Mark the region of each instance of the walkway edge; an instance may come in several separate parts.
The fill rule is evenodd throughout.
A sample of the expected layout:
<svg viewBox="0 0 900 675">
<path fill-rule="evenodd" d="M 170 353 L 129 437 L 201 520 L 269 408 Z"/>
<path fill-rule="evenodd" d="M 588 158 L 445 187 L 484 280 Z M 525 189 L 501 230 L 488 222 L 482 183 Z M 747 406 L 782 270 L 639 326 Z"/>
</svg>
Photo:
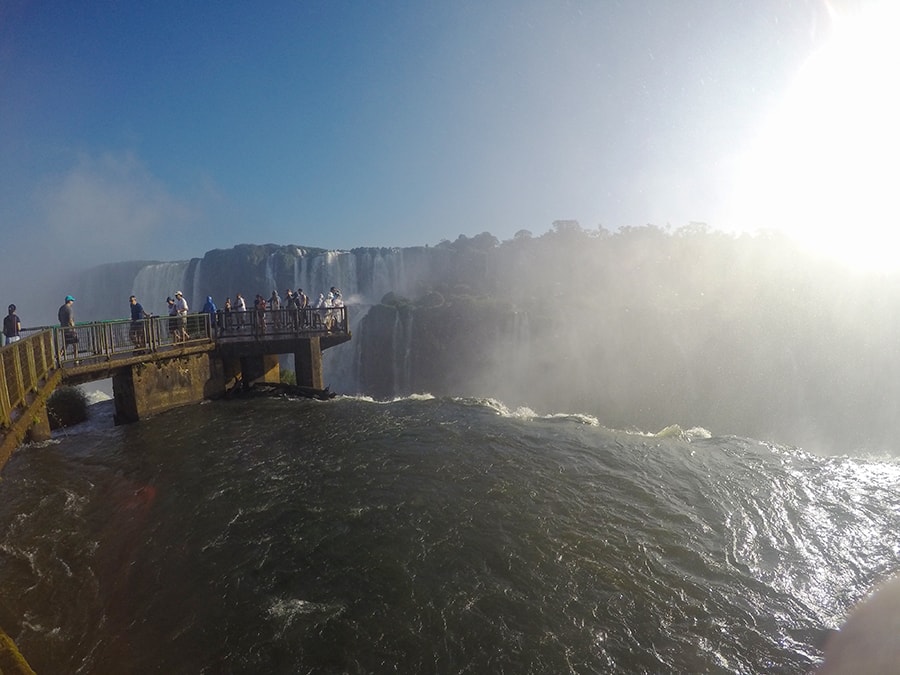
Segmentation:
<svg viewBox="0 0 900 675">
<path fill-rule="evenodd" d="M 0 441 L 0 469 L 4 466 L 14 451 L 27 439 L 28 433 L 35 422 L 34 415 L 34 410 L 43 410 L 49 397 L 62 381 L 63 374 L 61 369 L 55 369 L 49 373 L 47 378 L 41 385 L 28 408 L 28 412 L 13 422 Z"/>
<path fill-rule="evenodd" d="M 13 640 L 8 636 L 4 630 L 0 629 L 0 672 L 4 675 L 36 675 L 35 671 L 31 668 L 19 651 Z"/>
</svg>

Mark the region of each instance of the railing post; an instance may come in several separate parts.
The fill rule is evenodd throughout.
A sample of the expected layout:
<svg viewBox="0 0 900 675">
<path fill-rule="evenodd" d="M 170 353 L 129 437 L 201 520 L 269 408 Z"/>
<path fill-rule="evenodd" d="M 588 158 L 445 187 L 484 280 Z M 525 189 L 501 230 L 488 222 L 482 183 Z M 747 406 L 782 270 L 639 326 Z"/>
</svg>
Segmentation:
<svg viewBox="0 0 900 675">
<path fill-rule="evenodd" d="M 21 360 L 18 353 L 20 351 L 14 347 L 13 354 L 16 382 L 16 405 L 18 405 L 25 400 L 26 396 L 25 395 L 26 391 Z"/>
<path fill-rule="evenodd" d="M 34 346 L 34 340 L 26 340 L 23 345 L 25 352 L 26 363 L 28 370 L 29 391 L 37 391 L 39 379 L 35 361 Z M 17 344 L 21 344 L 24 342 L 20 340 Z"/>
<path fill-rule="evenodd" d="M 52 334 L 53 357 L 57 367 L 61 366 L 62 359 L 60 358 L 59 335 L 59 329 L 54 327 L 55 328 L 51 328 Z"/>
<path fill-rule="evenodd" d="M 2 422 L 4 427 L 8 427 L 11 423 L 11 415 L 12 407 L 9 392 L 9 383 L 6 376 L 8 370 L 6 366 L 7 361 L 11 356 L 11 350 L 6 350 L 0 354 L 0 378 L 2 378 L 2 387 L 0 387 L 0 412 L 2 412 Z"/>
</svg>

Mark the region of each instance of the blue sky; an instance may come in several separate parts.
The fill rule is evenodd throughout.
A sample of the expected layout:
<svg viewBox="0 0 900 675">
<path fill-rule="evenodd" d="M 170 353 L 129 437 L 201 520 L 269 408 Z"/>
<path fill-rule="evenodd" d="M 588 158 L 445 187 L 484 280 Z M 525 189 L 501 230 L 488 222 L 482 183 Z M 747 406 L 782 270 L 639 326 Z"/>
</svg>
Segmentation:
<svg viewBox="0 0 900 675">
<path fill-rule="evenodd" d="M 829 38 L 829 12 L 820 0 L 425 1 L 309 2 L 172 2 L 3 0 L 0 9 L 0 232 L 23 246 L 2 248 L 0 264 L 8 272 L 31 266 L 29 245 L 49 244 L 60 268 L 132 259 L 180 260 L 243 242 L 293 244 L 330 248 L 428 245 L 488 231 L 504 241 L 523 228 L 541 234 L 557 219 L 576 219 L 585 227 L 704 222 L 723 230 L 734 226 L 729 201 L 742 152 L 757 138 L 811 54 Z M 837 9 L 866 5 L 845 0 Z"/>
</svg>

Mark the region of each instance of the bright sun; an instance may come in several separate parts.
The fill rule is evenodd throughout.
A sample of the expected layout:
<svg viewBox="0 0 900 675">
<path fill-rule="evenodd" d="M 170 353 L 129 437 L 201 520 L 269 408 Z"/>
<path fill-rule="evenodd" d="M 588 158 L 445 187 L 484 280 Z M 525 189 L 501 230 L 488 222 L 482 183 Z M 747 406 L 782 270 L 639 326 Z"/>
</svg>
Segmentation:
<svg viewBox="0 0 900 675">
<path fill-rule="evenodd" d="M 738 223 L 749 229 L 776 229 L 785 231 L 816 251 L 837 257 L 854 267 L 872 270 L 900 269 L 900 44 L 900 1 L 871 2 L 851 15 L 832 13 L 834 31 L 828 43 L 810 58 L 754 146 L 739 160 L 738 191 L 734 205 Z"/>
</svg>

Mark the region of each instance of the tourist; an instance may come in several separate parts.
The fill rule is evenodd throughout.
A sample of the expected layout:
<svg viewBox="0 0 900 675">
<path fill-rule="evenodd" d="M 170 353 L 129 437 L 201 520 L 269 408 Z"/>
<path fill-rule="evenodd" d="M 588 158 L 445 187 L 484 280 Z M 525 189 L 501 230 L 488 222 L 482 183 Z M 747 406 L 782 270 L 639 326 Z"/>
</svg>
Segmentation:
<svg viewBox="0 0 900 675">
<path fill-rule="evenodd" d="M 10 304 L 8 308 L 8 315 L 4 318 L 3 327 L 3 335 L 5 340 L 5 344 L 10 344 L 16 342 L 20 339 L 21 324 L 20 319 L 16 313 L 16 304 Z"/>
<path fill-rule="evenodd" d="M 75 324 L 75 318 L 73 306 L 75 299 L 72 295 L 66 295 L 63 306 L 61 305 L 58 311 L 58 318 L 60 326 L 63 327 L 63 345 L 59 351 L 59 358 L 64 360 L 69 345 L 72 345 L 74 360 L 78 363 L 78 344 L 79 340 L 76 332 L 74 328 Z"/>
<path fill-rule="evenodd" d="M 293 292 L 290 288 L 285 289 L 284 308 L 288 317 L 287 324 L 294 330 L 298 324 L 297 317 L 298 319 L 298 313 L 296 309 Z"/>
<path fill-rule="evenodd" d="M 268 308 L 272 317 L 274 325 L 277 327 L 281 324 L 281 315 L 280 311 L 281 307 L 281 301 L 280 297 L 275 289 L 273 289 L 272 294 L 269 299 L 268 304 Z"/>
<path fill-rule="evenodd" d="M 319 311 L 313 312 L 313 328 L 322 328 L 326 314 L 326 303 L 324 294 L 320 293 L 317 301 L 314 307 Z"/>
<path fill-rule="evenodd" d="M 173 342 L 179 342 L 181 335 L 180 321 L 174 299 L 171 296 L 166 299 L 168 310 L 168 314 L 170 318 L 168 321 L 168 326 Z"/>
<path fill-rule="evenodd" d="M 180 339 L 183 341 L 187 341 L 190 337 L 187 330 L 187 317 L 189 309 L 188 304 L 181 291 L 176 291 L 175 298 L 175 305 L 176 313 L 180 318 Z"/>
<path fill-rule="evenodd" d="M 232 328 L 232 319 L 231 314 L 233 308 L 231 298 L 227 296 L 224 306 L 223 326 L 226 331 Z"/>
<path fill-rule="evenodd" d="M 333 308 L 334 295 L 330 290 L 325 297 L 325 306 L 327 309 L 325 313 L 325 325 L 327 331 L 332 331 L 335 318 Z"/>
<path fill-rule="evenodd" d="M 334 318 L 335 328 L 345 329 L 345 313 L 343 309 L 344 305 L 340 291 L 338 289 L 332 301 Z"/>
<path fill-rule="evenodd" d="M 207 296 L 207 297 L 201 312 L 209 314 L 210 325 L 210 329 L 214 335 L 217 328 L 217 308 L 211 296 Z"/>
<path fill-rule="evenodd" d="M 246 303 L 241 293 L 237 293 L 235 302 L 234 311 L 238 312 L 239 314 L 238 318 L 240 327 L 243 327 L 245 324 L 245 314 L 244 314 L 247 310 Z"/>
<path fill-rule="evenodd" d="M 146 344 L 146 324 L 143 319 L 149 319 L 151 315 L 146 312 L 133 294 L 129 298 L 131 317 L 130 338 L 136 349 L 141 350 L 145 348 Z"/>
<path fill-rule="evenodd" d="M 309 301 L 302 288 L 298 288 L 295 297 L 295 304 L 299 310 L 300 324 L 303 328 L 309 325 L 308 314 L 306 310 Z"/>
<path fill-rule="evenodd" d="M 256 326 L 257 334 L 261 335 L 265 333 L 266 327 L 266 299 L 260 294 L 256 294 L 254 305 L 256 313 L 256 318 L 257 322 Z"/>
</svg>

